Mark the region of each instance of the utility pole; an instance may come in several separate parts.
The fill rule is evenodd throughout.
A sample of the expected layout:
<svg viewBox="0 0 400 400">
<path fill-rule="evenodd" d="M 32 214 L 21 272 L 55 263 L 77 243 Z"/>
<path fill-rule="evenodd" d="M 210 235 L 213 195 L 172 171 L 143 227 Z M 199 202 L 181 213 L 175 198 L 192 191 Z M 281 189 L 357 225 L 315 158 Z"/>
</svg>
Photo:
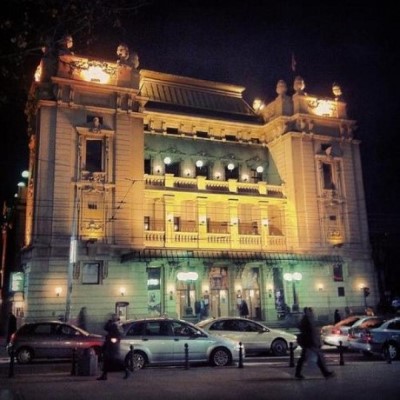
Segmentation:
<svg viewBox="0 0 400 400">
<path fill-rule="evenodd" d="M 73 284 L 73 273 L 77 260 L 77 255 L 78 235 L 77 231 L 78 227 L 78 205 L 77 190 L 75 187 L 74 196 L 74 200 L 72 222 L 71 233 L 69 255 L 69 259 L 67 277 L 67 283 L 66 304 L 64 320 L 66 322 L 70 319 L 71 309 L 72 296 Z"/>
</svg>

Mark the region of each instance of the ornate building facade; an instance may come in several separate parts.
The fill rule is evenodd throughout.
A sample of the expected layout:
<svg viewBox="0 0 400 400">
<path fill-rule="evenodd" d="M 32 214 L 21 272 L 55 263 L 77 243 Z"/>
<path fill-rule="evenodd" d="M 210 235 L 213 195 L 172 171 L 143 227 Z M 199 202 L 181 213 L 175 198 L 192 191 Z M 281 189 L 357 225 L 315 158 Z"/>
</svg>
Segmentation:
<svg viewBox="0 0 400 400">
<path fill-rule="evenodd" d="M 117 311 L 122 319 L 165 314 L 191 320 L 204 316 L 238 315 L 238 306 L 244 300 L 248 303 L 249 317 L 271 322 L 311 305 L 320 319 L 331 319 L 335 308 L 361 309 L 377 300 L 374 270 L 370 252 L 360 157 L 360 142 L 352 136 L 357 123 L 349 119 L 337 84 L 332 99 L 306 94 L 304 82 L 299 76 L 294 81 L 294 94 L 289 96 L 285 81 L 278 81 L 276 99 L 265 105 L 256 100 L 251 107 L 243 98 L 244 87 L 145 70 L 138 70 L 138 56 L 130 63 L 128 50 L 118 47 L 118 62 L 91 59 L 62 52 L 53 65 L 44 59 L 39 67 L 28 104 L 30 144 L 30 175 L 26 198 L 26 222 L 24 246 L 21 253 L 21 268 L 25 276 L 24 293 L 17 293 L 26 320 L 59 317 L 74 320 L 82 306 L 87 307 L 93 329 L 101 325 L 109 312 Z M 365 288 L 370 288 L 370 297 L 364 297 Z"/>
</svg>

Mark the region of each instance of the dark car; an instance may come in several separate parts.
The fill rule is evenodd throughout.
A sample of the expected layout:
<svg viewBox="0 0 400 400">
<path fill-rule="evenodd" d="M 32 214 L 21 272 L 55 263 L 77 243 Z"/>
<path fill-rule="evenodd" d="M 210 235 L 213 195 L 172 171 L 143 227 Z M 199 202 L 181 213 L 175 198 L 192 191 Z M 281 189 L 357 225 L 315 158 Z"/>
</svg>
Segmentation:
<svg viewBox="0 0 400 400">
<path fill-rule="evenodd" d="M 13 350 L 18 363 L 23 364 L 29 363 L 34 359 L 68 359 L 72 358 L 74 348 L 79 352 L 87 349 L 93 349 L 97 355 L 101 355 L 101 349 L 104 342 L 104 337 L 96 334 L 92 334 L 73 325 L 67 323 L 56 321 L 47 321 L 45 322 L 27 323 L 20 327 L 11 337 L 8 347 L 9 354 Z"/>
<path fill-rule="evenodd" d="M 129 321 L 122 324 L 123 333 L 119 345 L 117 360 L 121 364 L 132 366 L 136 369 L 141 369 L 148 365 L 169 365 L 184 364 L 187 360 L 192 363 L 207 363 L 211 365 L 220 367 L 228 365 L 239 360 L 240 347 L 238 342 L 212 335 L 188 322 L 171 318 L 156 317 Z M 242 351 L 244 357 L 244 347 Z M 133 355 L 131 352 L 133 346 Z"/>
</svg>

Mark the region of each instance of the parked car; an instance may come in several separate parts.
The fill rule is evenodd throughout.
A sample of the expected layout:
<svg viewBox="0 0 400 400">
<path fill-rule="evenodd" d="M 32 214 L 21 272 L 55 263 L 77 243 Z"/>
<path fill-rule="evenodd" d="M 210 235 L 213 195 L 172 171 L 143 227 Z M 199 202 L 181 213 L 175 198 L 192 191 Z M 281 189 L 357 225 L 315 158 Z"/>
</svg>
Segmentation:
<svg viewBox="0 0 400 400">
<path fill-rule="evenodd" d="M 88 349 L 93 349 L 97 355 L 101 355 L 101 348 L 104 342 L 104 337 L 96 334 L 92 334 L 73 325 L 58 321 L 44 321 L 46 322 L 27 323 L 21 326 L 11 337 L 8 346 L 9 355 L 12 349 L 18 363 L 23 364 L 29 363 L 34 359 L 68 359 L 72 358 L 74 348 L 79 352 Z"/>
<path fill-rule="evenodd" d="M 372 354 L 366 346 L 366 341 L 364 340 L 365 332 L 371 329 L 377 328 L 385 322 L 385 318 L 380 316 L 371 317 L 366 319 L 362 322 L 355 326 L 352 326 L 348 331 L 348 348 L 351 350 L 358 350 L 362 352 L 362 353 L 367 356 Z"/>
<path fill-rule="evenodd" d="M 373 316 L 361 315 L 352 315 L 347 317 L 335 324 L 331 325 L 326 325 L 321 328 L 321 342 L 327 345 L 339 347 L 341 342 L 342 346 L 346 348 L 348 347 L 348 333 L 350 328 L 359 325 L 367 319 Z"/>
<path fill-rule="evenodd" d="M 293 349 L 297 348 L 297 336 L 288 332 L 282 330 L 272 329 L 259 322 L 244 318 L 238 317 L 218 317 L 200 321 L 195 325 L 201 328 L 212 334 L 217 335 L 237 341 L 242 343 L 245 347 L 247 355 L 261 353 L 271 353 L 276 356 L 286 355 L 290 344 L 293 343 Z"/>
<path fill-rule="evenodd" d="M 375 354 L 382 354 L 385 358 L 389 358 L 392 360 L 400 358 L 400 316 L 392 319 L 385 321 L 378 327 L 363 330 L 357 343 L 357 348 L 366 353 Z"/>
<path fill-rule="evenodd" d="M 187 345 L 187 355 L 189 363 L 208 363 L 213 366 L 225 366 L 238 361 L 240 352 L 239 343 L 231 340 L 213 336 L 196 326 L 188 322 L 177 319 L 156 317 L 129 321 L 120 324 L 123 332 L 119 344 L 119 353 L 116 361 L 131 366 L 131 360 L 135 369 L 140 369 L 150 365 L 173 365 L 186 363 L 186 343 Z M 245 350 L 243 346 L 242 351 L 242 357 L 245 358 Z M 133 345 L 133 356 L 130 350 Z"/>
</svg>

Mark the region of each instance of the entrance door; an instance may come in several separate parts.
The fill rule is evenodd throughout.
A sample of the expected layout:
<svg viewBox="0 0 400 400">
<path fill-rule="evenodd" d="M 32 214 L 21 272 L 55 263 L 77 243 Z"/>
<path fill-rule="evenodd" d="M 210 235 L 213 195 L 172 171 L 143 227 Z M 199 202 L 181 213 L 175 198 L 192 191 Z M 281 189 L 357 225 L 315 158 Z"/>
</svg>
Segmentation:
<svg viewBox="0 0 400 400">
<path fill-rule="evenodd" d="M 209 315 L 214 317 L 229 316 L 228 297 L 228 290 L 224 289 L 213 289 L 215 290 L 211 290 L 211 301 L 210 306 Z"/>
<path fill-rule="evenodd" d="M 249 312 L 249 317 L 250 319 L 254 319 L 261 320 L 260 294 L 260 291 L 257 289 L 244 289 L 243 292 L 243 297 L 246 301 L 248 306 Z"/>
</svg>

